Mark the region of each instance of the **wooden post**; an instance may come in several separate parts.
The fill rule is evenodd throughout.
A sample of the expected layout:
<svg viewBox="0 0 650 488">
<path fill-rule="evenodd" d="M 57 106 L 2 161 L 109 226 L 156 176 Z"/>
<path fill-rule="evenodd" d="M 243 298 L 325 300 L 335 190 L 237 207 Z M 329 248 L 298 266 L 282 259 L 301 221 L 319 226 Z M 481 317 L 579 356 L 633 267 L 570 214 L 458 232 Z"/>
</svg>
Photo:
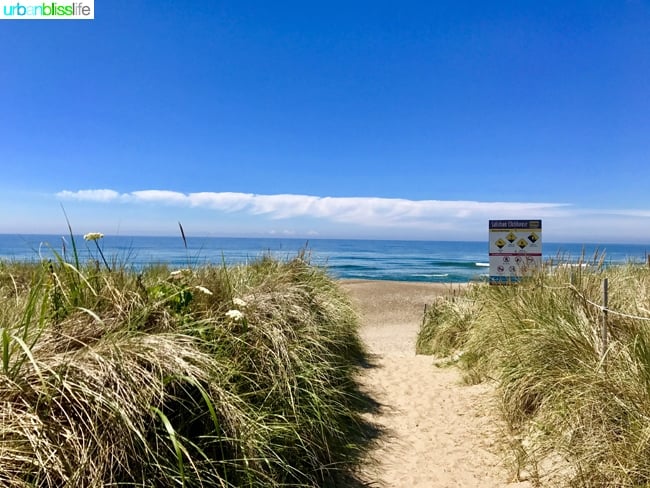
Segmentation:
<svg viewBox="0 0 650 488">
<path fill-rule="evenodd" d="M 603 360 L 608 347 L 608 333 L 607 318 L 608 296 L 608 279 L 604 277 L 603 282 L 603 302 L 601 332 L 602 355 Z"/>
</svg>

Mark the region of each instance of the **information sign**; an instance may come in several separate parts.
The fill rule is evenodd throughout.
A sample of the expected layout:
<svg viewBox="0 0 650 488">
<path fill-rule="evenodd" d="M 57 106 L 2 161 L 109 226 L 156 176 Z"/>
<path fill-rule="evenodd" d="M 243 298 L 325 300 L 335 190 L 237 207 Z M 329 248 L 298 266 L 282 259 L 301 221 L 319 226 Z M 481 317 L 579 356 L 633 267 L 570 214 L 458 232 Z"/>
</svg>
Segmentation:
<svg viewBox="0 0 650 488">
<path fill-rule="evenodd" d="M 534 269 L 542 264 L 542 220 L 489 220 L 489 283 L 494 284 L 506 284 L 519 281 L 522 277 L 530 274 Z"/>
</svg>

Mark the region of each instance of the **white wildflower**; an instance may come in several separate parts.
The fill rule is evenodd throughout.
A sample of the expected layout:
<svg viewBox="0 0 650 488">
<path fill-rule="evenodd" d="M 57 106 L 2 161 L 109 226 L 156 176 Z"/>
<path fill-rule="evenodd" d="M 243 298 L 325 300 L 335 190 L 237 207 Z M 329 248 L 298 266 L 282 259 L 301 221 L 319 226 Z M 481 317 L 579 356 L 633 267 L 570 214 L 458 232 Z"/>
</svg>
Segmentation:
<svg viewBox="0 0 650 488">
<path fill-rule="evenodd" d="M 191 275 L 191 270 L 186 268 L 182 269 L 180 269 L 172 271 L 169 276 L 170 279 L 174 279 L 174 280 L 182 278 L 184 276 Z"/>
<path fill-rule="evenodd" d="M 197 285 L 195 288 L 205 294 L 209 295 L 213 295 L 213 293 L 208 289 L 202 286 Z"/>
<path fill-rule="evenodd" d="M 104 237 L 104 234 L 96 232 L 92 232 L 94 233 L 88 233 L 83 236 L 85 240 L 90 241 L 96 241 Z"/>
<path fill-rule="evenodd" d="M 237 310 L 229 310 L 226 314 L 227 317 L 234 321 L 240 321 L 244 319 L 244 315 L 241 311 Z"/>
<path fill-rule="evenodd" d="M 243 300 L 240 298 L 234 298 L 232 301 L 234 305 L 240 308 L 245 308 L 247 305 L 247 303 Z"/>
</svg>

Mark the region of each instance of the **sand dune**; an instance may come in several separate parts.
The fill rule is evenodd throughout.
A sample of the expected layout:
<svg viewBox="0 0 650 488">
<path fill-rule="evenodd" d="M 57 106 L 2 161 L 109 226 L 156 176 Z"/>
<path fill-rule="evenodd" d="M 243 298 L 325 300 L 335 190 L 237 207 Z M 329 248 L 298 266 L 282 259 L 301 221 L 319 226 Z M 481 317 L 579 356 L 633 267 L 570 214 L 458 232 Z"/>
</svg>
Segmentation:
<svg viewBox="0 0 650 488">
<path fill-rule="evenodd" d="M 432 358 L 415 354 L 415 340 L 423 315 L 424 306 L 440 294 L 459 292 L 459 285 L 351 280 L 343 280 L 342 285 L 350 294 L 362 318 L 361 334 L 370 351 L 374 367 L 366 369 L 360 381 L 368 393 L 381 404 L 380 412 L 368 416 L 387 431 L 373 455 L 377 462 L 368 464 L 363 475 L 369 486 L 393 488 L 456 487 L 530 487 L 529 482 L 513 482 L 513 476 L 503 467 L 496 448 L 498 433 L 497 423 L 488 408 L 492 391 L 489 385 L 466 386 L 462 383 L 459 371 L 453 367 L 437 368 Z"/>
</svg>

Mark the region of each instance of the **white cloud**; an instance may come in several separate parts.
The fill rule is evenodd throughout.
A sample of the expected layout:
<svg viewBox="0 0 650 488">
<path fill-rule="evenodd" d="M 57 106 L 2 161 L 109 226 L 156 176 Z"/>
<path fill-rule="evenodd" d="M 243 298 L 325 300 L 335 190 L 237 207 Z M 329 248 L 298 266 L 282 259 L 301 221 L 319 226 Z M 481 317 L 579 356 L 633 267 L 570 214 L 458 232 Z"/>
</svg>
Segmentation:
<svg viewBox="0 0 650 488">
<path fill-rule="evenodd" d="M 65 190 L 56 195 L 61 199 L 85 201 L 114 201 L 152 203 L 213 209 L 225 212 L 244 212 L 255 215 L 266 215 L 273 219 L 286 219 L 304 217 L 323 219 L 336 222 L 374 226 L 409 226 L 435 219 L 450 220 L 489 217 L 494 218 L 507 217 L 513 214 L 513 208 L 520 218 L 537 218 L 560 213 L 566 208 L 566 204 L 548 203 L 488 202 L 470 201 L 414 200 L 371 197 L 323 197 L 294 194 L 259 195 L 250 193 L 216 192 L 185 193 L 163 190 L 144 190 L 121 194 L 112 190 L 82 190 L 75 192 Z"/>
<path fill-rule="evenodd" d="M 192 193 L 186 196 L 191 206 L 198 207 L 202 207 L 231 212 L 244 210 L 250 203 L 253 199 L 254 195 L 250 194 L 227 192 L 213 193 L 215 192 L 200 192 L 198 193 Z"/>
<path fill-rule="evenodd" d="M 186 195 L 174 191 L 156 190 L 145 190 L 143 191 L 136 191 L 129 194 L 123 194 L 122 197 L 126 200 L 132 200 L 138 202 L 145 202 L 167 204 L 173 205 L 176 204 L 185 204 L 189 203 Z"/>
<path fill-rule="evenodd" d="M 283 235 L 286 228 L 297 235 L 306 235 L 318 225 L 320 235 L 366 235 L 404 238 L 469 239 L 482 238 L 488 219 L 535 218 L 545 219 L 545 233 L 549 238 L 560 241 L 610 238 L 610 242 L 637 241 L 650 236 L 650 211 L 645 209 L 586 209 L 563 203 L 533 202 L 497 202 L 454 200 L 414 200 L 395 198 L 363 197 L 323 197 L 310 195 L 288 194 L 265 195 L 231 192 L 207 192 L 187 193 L 165 190 L 145 190 L 122 193 L 107 189 L 58 192 L 57 197 L 63 200 L 118 203 L 177 207 L 187 220 L 192 218 L 192 209 L 208 209 L 223 214 L 233 214 L 229 221 L 236 218 L 239 232 L 270 232 L 274 227 L 276 235 Z M 284 229 L 269 221 L 290 220 L 289 226 Z M 213 223 L 206 223 L 203 228 L 209 232 Z M 264 229 L 264 217 L 271 228 Z"/>
<path fill-rule="evenodd" d="M 113 190 L 105 189 L 96 189 L 92 190 L 81 190 L 74 192 L 65 190 L 56 194 L 57 197 L 67 200 L 94 201 L 99 202 L 107 202 L 119 199 L 121 194 Z"/>
</svg>

